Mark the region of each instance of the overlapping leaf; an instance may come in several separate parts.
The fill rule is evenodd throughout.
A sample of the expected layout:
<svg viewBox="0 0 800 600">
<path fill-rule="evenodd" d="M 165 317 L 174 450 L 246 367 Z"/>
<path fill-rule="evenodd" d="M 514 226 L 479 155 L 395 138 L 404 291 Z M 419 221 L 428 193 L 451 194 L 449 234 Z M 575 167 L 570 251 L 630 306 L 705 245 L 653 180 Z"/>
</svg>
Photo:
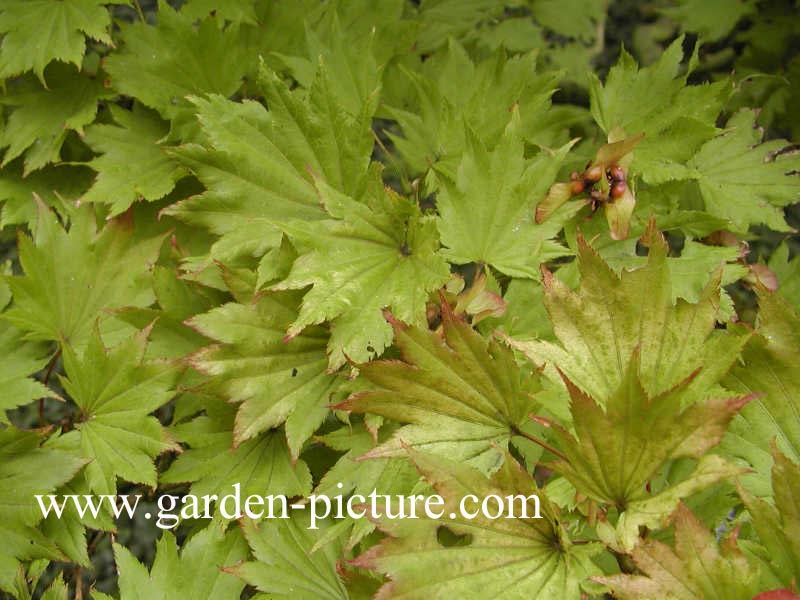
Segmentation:
<svg viewBox="0 0 800 600">
<path fill-rule="evenodd" d="M 378 361 L 359 366 L 360 373 L 375 388 L 353 395 L 338 407 L 359 412 L 368 412 L 409 424 L 396 432 L 392 439 L 369 452 L 369 456 L 403 456 L 405 446 L 469 462 L 486 472 L 494 471 L 502 458 L 501 449 L 505 447 L 533 408 L 533 393 L 537 388 L 537 382 L 530 371 L 517 366 L 511 351 L 494 341 L 489 341 L 473 330 L 470 325 L 455 318 L 445 304 L 443 314 L 443 339 L 435 332 L 394 321 L 395 343 L 402 353 L 403 361 Z"/>
</svg>

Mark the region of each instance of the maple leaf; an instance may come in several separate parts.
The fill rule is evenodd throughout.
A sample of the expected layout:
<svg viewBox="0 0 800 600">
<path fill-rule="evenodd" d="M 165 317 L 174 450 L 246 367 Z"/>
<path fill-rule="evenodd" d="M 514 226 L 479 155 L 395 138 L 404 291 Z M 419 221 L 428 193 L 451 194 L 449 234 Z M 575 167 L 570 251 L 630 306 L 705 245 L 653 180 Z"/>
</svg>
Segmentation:
<svg viewBox="0 0 800 600">
<path fill-rule="evenodd" d="M 740 485 L 739 492 L 746 507 L 752 518 L 752 522 L 764 550 L 754 553 L 766 572 L 772 575 L 775 582 L 793 590 L 800 576 L 800 508 L 797 503 L 800 496 L 800 467 L 773 446 L 772 455 L 774 462 L 771 472 L 774 505 L 753 495 Z"/>
<path fill-rule="evenodd" d="M 223 5 L 215 0 L 189 0 L 180 7 L 180 13 L 194 19 L 203 19 L 212 14 L 216 16 L 220 19 L 230 21 L 234 23 L 246 23 L 254 25 L 258 22 L 255 10 L 255 0 L 227 0 Z"/>
<path fill-rule="evenodd" d="M 279 430 L 263 433 L 234 447 L 233 442 L 233 427 L 235 410 L 216 397 L 203 403 L 206 414 L 188 422 L 173 426 L 172 431 L 177 438 L 191 447 L 183 452 L 160 478 L 161 483 L 180 483 L 191 482 L 190 492 L 196 495 L 228 493 L 234 484 L 240 484 L 242 498 L 253 494 L 262 496 L 269 495 L 303 496 L 311 492 L 311 476 L 308 466 L 302 459 L 292 460 L 284 433 Z"/>
<path fill-rule="evenodd" d="M 16 107 L 11 113 L 5 126 L 0 132 L 0 149 L 6 148 L 2 163 L 2 167 L 25 153 L 23 177 L 49 163 L 59 161 L 61 148 L 70 130 L 82 133 L 84 127 L 93 121 L 97 112 L 98 101 L 112 95 L 103 87 L 102 80 L 82 76 L 66 65 L 56 64 L 48 69 L 50 88 L 44 88 L 33 77 L 25 77 L 10 86 L 10 93 L 0 96 L 0 104 Z"/>
<path fill-rule="evenodd" d="M 337 452 L 345 452 L 323 476 L 314 491 L 317 496 L 360 495 L 366 498 L 374 490 L 393 496 L 410 496 L 419 480 L 419 474 L 412 464 L 405 458 L 363 460 L 362 457 L 381 443 L 385 442 L 398 428 L 390 424 L 383 425 L 378 433 L 369 430 L 364 423 L 357 423 L 314 438 Z M 350 549 L 375 529 L 375 524 L 367 518 L 353 519 L 348 514 L 345 519 L 339 520 L 325 531 L 316 544 L 321 545 L 332 540 L 346 540 L 346 548 Z"/>
<path fill-rule="evenodd" d="M 229 97 L 239 88 L 244 74 L 249 67 L 249 61 L 234 28 L 221 29 L 214 18 L 204 20 L 195 28 L 192 17 L 178 12 L 163 0 L 159 0 L 156 27 L 145 23 L 121 24 L 122 49 L 104 59 L 104 69 L 109 73 L 112 86 L 122 93 L 137 99 L 144 105 L 157 110 L 167 119 L 177 119 L 179 126 L 186 126 L 192 119 L 188 96 L 214 93 Z"/>
<path fill-rule="evenodd" d="M 341 543 L 332 544 L 313 551 L 316 539 L 330 526 L 330 521 L 321 521 L 316 525 L 320 530 L 310 530 L 310 515 L 308 510 L 292 511 L 291 518 L 268 520 L 258 522 L 248 519 L 242 520 L 242 528 L 256 560 L 242 563 L 227 570 L 259 590 L 268 593 L 270 598 L 283 597 L 301 600 L 349 600 L 349 595 L 340 578 L 338 572 Z"/>
<path fill-rule="evenodd" d="M 286 330 L 296 318 L 300 295 L 294 292 L 260 294 L 250 305 L 227 303 L 205 314 L 195 316 L 187 322 L 205 335 L 221 343 L 216 346 L 210 346 L 191 357 L 191 365 L 213 378 L 215 384 L 230 402 L 243 402 L 238 410 L 234 430 L 234 443 L 238 445 L 262 432 L 286 422 L 286 433 L 292 455 L 296 459 L 302 446 L 329 413 L 330 399 L 344 379 L 327 373 L 328 360 L 325 351 L 328 340 L 327 331 L 320 327 L 310 327 L 289 341 L 284 340 Z"/>
<path fill-rule="evenodd" d="M 81 198 L 81 202 L 102 202 L 110 205 L 110 216 L 115 216 L 123 212 L 135 201 L 142 198 L 148 201 L 158 200 L 173 190 L 176 181 L 184 174 L 179 165 L 168 157 L 158 142 L 168 134 L 168 126 L 154 112 L 135 104 L 132 111 L 127 111 L 115 106 L 110 107 L 111 114 L 118 125 L 94 124 L 87 129 L 83 139 L 94 151 L 102 154 L 87 163 L 98 173 L 93 185 Z"/>
<path fill-rule="evenodd" d="M 131 329 L 118 321 L 103 318 L 102 310 L 123 306 L 149 306 L 154 299 L 150 281 L 150 264 L 154 263 L 163 238 L 137 239 L 131 223 L 121 220 L 112 220 L 100 232 L 96 231 L 94 211 L 89 207 L 76 211 L 68 232 L 61 228 L 55 217 L 43 204 L 39 203 L 38 217 L 33 240 L 21 233 L 19 237 L 19 257 L 24 274 L 7 278 L 14 297 L 14 303 L 1 317 L 25 332 L 27 339 L 65 342 L 80 351 L 88 339 L 95 320 L 101 317 L 101 330 L 109 344 L 123 337 Z"/>
<path fill-rule="evenodd" d="M 785 300 L 758 285 L 756 289 L 759 303 L 759 327 L 742 352 L 743 364 L 734 367 L 724 381 L 727 387 L 740 393 L 761 393 L 733 422 L 723 446 L 729 455 L 743 459 L 756 468 L 756 473 L 744 475 L 741 481 L 745 487 L 762 496 L 769 494 L 768 474 L 771 462 L 771 443 L 776 443 L 778 448 L 796 461 L 800 461 L 800 375 L 796 366 L 800 360 L 800 317 Z"/>
<path fill-rule="evenodd" d="M 637 347 L 628 365 L 628 372 L 615 393 L 605 398 L 604 407 L 580 390 L 564 375 L 571 401 L 570 407 L 575 433 L 549 421 L 541 421 L 550 428 L 560 459 L 546 464 L 567 478 L 579 492 L 599 502 L 616 505 L 622 513 L 613 538 L 604 536 L 610 545 L 631 548 L 640 526 L 659 527 L 662 519 L 672 512 L 680 499 L 744 471 L 707 451 L 719 443 L 731 419 L 752 396 L 701 400 L 682 410 L 682 394 L 693 376 L 669 390 L 652 397 L 643 389 L 639 374 L 639 351 Z M 668 461 L 680 458 L 693 458 L 699 461 L 694 471 L 684 480 L 651 492 L 649 488 L 659 469 Z"/>
<path fill-rule="evenodd" d="M 4 390 L 0 403 L 0 422 L 9 423 L 5 411 L 28 403 L 36 399 L 46 397 L 59 397 L 43 383 L 29 377 L 43 368 L 48 361 L 48 348 L 45 344 L 34 342 L 27 342 L 22 339 L 22 332 L 6 323 L 0 322 L 0 356 L 4 356 L 0 366 L 0 389 Z"/>
<path fill-rule="evenodd" d="M 180 449 L 157 420 L 150 413 L 170 400 L 175 395 L 174 386 L 180 371 L 177 366 L 167 362 L 144 362 L 147 329 L 109 350 L 104 347 L 99 332 L 95 329 L 82 356 L 78 356 L 70 345 L 64 344 L 62 348 L 66 377 L 59 377 L 64 388 L 81 412 L 75 430 L 62 435 L 64 445 L 74 444 L 79 455 L 93 461 L 86 467 L 88 484 L 96 494 L 116 494 L 118 478 L 155 487 L 157 482 L 153 458 L 166 451 Z"/>
<path fill-rule="evenodd" d="M 667 600 L 725 600 L 734 598 L 751 599 L 758 590 L 758 571 L 739 550 L 735 533 L 719 545 L 714 536 L 685 505 L 680 504 L 672 519 L 675 529 L 674 548 L 654 539 L 643 540 L 632 552 L 633 562 L 644 575 L 616 575 L 592 578 L 610 588 L 614 598 L 621 600 L 649 600 L 656 598 Z"/>
<path fill-rule="evenodd" d="M 507 57 L 504 51 L 498 51 L 491 57 L 475 64 L 461 45 L 451 40 L 443 59 L 436 62 L 437 70 L 427 77 L 411 72 L 406 73 L 416 92 L 418 107 L 414 109 L 390 106 L 387 110 L 400 126 L 404 137 L 388 132 L 395 146 L 413 174 L 426 172 L 433 164 L 440 163 L 439 168 L 453 180 L 460 156 L 468 145 L 466 130 L 472 129 L 489 148 L 493 148 L 502 136 L 511 116 L 509 111 L 518 105 L 520 118 L 519 131 L 523 139 L 534 139 L 543 145 L 554 142 L 553 128 L 557 131 L 562 122 L 549 127 L 547 109 L 550 105 L 550 98 L 556 88 L 557 78 L 553 72 L 536 73 L 536 53 L 531 53 L 521 56 Z"/>
<path fill-rule="evenodd" d="M 406 446 L 467 461 L 487 472 L 496 469 L 502 457 L 501 453 L 533 408 L 533 393 L 538 388 L 531 372 L 518 367 L 510 350 L 493 341 L 486 340 L 468 324 L 455 318 L 446 303 L 442 305 L 443 336 L 419 327 L 409 327 L 393 319 L 396 347 L 401 351 L 402 361 L 380 361 L 359 365 L 360 375 L 368 380 L 374 388 L 354 394 L 336 408 L 375 414 L 408 424 L 396 432 L 392 439 L 369 452 L 370 457 L 404 456 Z"/>
<path fill-rule="evenodd" d="M 331 97 L 328 78 L 324 69 L 320 69 L 317 79 L 306 97 L 293 92 L 273 73 L 263 69 L 259 80 L 261 90 L 269 106 L 269 111 L 255 101 L 235 103 L 218 96 L 193 100 L 202 129 L 207 139 L 206 147 L 188 145 L 171 150 L 208 188 L 204 194 L 171 206 L 165 212 L 191 224 L 206 227 L 222 238 L 211 249 L 211 257 L 222 260 L 229 260 L 243 254 L 262 256 L 269 247 L 280 245 L 280 233 L 275 223 L 298 219 L 313 221 L 325 218 L 312 177 L 321 178 L 340 191 L 355 194 L 364 187 L 373 144 L 370 122 L 374 105 L 355 118 L 350 118 Z"/>
<path fill-rule="evenodd" d="M 727 36 L 741 19 L 757 10 L 755 3 L 751 0 L 738 1 L 733 3 L 723 0 L 679 0 L 676 6 L 669 6 L 662 8 L 661 12 L 678 22 L 685 30 L 695 32 L 699 35 L 702 42 L 713 42 Z"/>
<path fill-rule="evenodd" d="M 245 585 L 223 569 L 242 560 L 247 556 L 247 545 L 237 527 L 228 532 L 216 522 L 189 537 L 179 551 L 175 536 L 168 532 L 164 533 L 157 543 L 154 562 L 149 572 L 128 549 L 116 542 L 113 546 L 119 576 L 120 600 L 168 600 L 180 597 L 205 598 L 209 600 L 226 600 L 239 596 Z"/>
<path fill-rule="evenodd" d="M 61 560 L 67 559 L 54 543 L 34 527 L 43 517 L 34 497 L 35 494 L 47 494 L 73 477 L 86 461 L 73 454 L 40 446 L 43 433 L 23 431 L 10 427 L 0 432 L 0 507 L 3 517 L 0 527 L 3 543 L 0 553 L 0 589 L 12 592 L 14 585 L 14 575 L 20 560 L 28 560 L 42 558 Z"/>
<path fill-rule="evenodd" d="M 449 277 L 449 266 L 437 253 L 438 240 L 433 219 L 422 214 L 417 204 L 377 185 L 361 203 L 319 181 L 318 185 L 329 220 L 313 223 L 296 221 L 280 225 L 293 241 L 311 249 L 296 260 L 288 276 L 272 289 L 296 289 L 313 286 L 303 298 L 298 317 L 288 329 L 288 336 L 295 336 L 307 326 L 327 320 L 331 321 L 331 336 L 328 345 L 330 369 L 335 369 L 344 364 L 346 357 L 361 363 L 391 344 L 392 332 L 381 311 L 387 308 L 403 321 L 420 324 L 425 318 L 425 305 L 429 292 L 442 285 Z"/>
<path fill-rule="evenodd" d="M 538 277 L 538 264 L 565 254 L 566 249 L 553 240 L 571 211 L 562 211 L 561 219 L 551 219 L 545 226 L 533 223 L 532 215 L 535 201 L 553 182 L 560 166 L 572 144 L 567 144 L 555 152 L 542 151 L 531 160 L 524 159 L 524 143 L 520 136 L 520 119 L 518 109 L 514 109 L 512 119 L 498 144 L 491 153 L 474 134 L 467 134 L 466 147 L 453 182 L 444 175 L 438 176 L 437 206 L 439 214 L 437 224 L 445 249 L 442 253 L 451 261 L 459 264 L 478 262 L 489 264 L 509 275 L 517 277 Z"/>
<path fill-rule="evenodd" d="M 65 0 L 58 2 L 47 0 L 5 0 L 0 8 L 0 33 L 4 34 L 0 52 L 0 78 L 5 79 L 32 70 L 43 84 L 45 83 L 44 69 L 52 60 L 73 64 L 80 69 L 86 46 L 85 36 L 110 46 L 114 45 L 108 31 L 111 25 L 111 15 L 104 5 L 115 4 L 128 4 L 127 0 Z"/>
<path fill-rule="evenodd" d="M 800 259 L 796 256 L 789 261 L 789 247 L 787 243 L 782 243 L 773 253 L 769 261 L 768 265 L 778 279 L 778 293 L 792 303 L 796 310 L 800 310 Z"/>
<path fill-rule="evenodd" d="M 0 216 L 0 228 L 10 225 L 27 224 L 33 225 L 36 219 L 37 209 L 36 197 L 62 215 L 71 215 L 75 207 L 74 203 L 87 189 L 91 181 L 91 170 L 85 167 L 69 165 L 47 166 L 23 176 L 23 163 L 18 159 L 0 170 L 0 201 L 2 205 Z"/>
<path fill-rule="evenodd" d="M 728 220 L 736 231 L 746 231 L 749 225 L 764 223 L 776 230 L 787 232 L 788 228 L 783 215 L 783 207 L 800 201 L 800 176 L 787 174 L 800 169 L 800 153 L 780 153 L 788 145 L 788 141 L 777 139 L 762 144 L 762 134 L 755 126 L 755 111 L 746 109 L 738 112 L 730 118 L 723 133 L 705 143 L 687 164 L 692 178 L 696 180 L 707 211 Z"/>
<path fill-rule="evenodd" d="M 441 510 L 446 520 L 432 519 L 423 514 L 417 519 L 388 519 L 378 517 L 379 527 L 390 536 L 357 558 L 354 564 L 385 572 L 390 579 L 375 596 L 376 600 L 395 598 L 419 599 L 460 597 L 480 600 L 500 597 L 511 600 L 530 598 L 532 594 L 542 598 L 571 598 L 579 596 L 579 583 L 596 569 L 588 558 L 598 550 L 594 545 L 578 546 L 572 545 L 555 509 L 533 480 L 511 457 L 507 457 L 500 470 L 489 480 L 483 474 L 466 464 L 411 450 L 411 457 L 423 476 L 444 500 Z M 459 501 L 470 494 L 478 497 L 520 495 L 527 497 L 525 510 L 528 515 L 540 514 L 541 518 L 490 519 L 480 513 L 471 520 L 459 514 Z M 466 543 L 446 547 L 438 539 L 443 526 Z M 535 514 L 530 495 L 538 495 L 540 512 Z"/>
<path fill-rule="evenodd" d="M 579 291 L 574 292 L 557 278 L 546 272 L 544 277 L 545 303 L 559 344 L 545 341 L 512 341 L 513 345 L 525 353 L 537 364 L 556 365 L 572 383 L 601 404 L 619 390 L 628 373 L 630 360 L 638 347 L 639 376 L 647 396 L 654 397 L 682 382 L 687 383 L 682 395 L 684 407 L 705 396 L 730 368 L 750 334 L 745 328 L 732 326 L 725 330 L 716 329 L 719 301 L 720 271 L 715 272 L 695 304 L 679 299 L 675 303 L 670 264 L 667 259 L 668 246 L 652 220 L 641 241 L 650 249 L 644 266 L 617 274 L 579 234 L 577 241 L 577 261 L 581 279 Z M 562 379 L 549 366 L 546 371 L 556 382 Z"/>
</svg>

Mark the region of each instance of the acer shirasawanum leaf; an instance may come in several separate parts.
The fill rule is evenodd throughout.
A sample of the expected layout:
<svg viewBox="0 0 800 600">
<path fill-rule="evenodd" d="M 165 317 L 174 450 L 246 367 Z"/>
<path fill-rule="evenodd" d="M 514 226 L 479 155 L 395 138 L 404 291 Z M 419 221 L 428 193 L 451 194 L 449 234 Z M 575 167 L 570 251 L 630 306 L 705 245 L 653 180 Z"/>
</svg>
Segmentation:
<svg viewBox="0 0 800 600">
<path fill-rule="evenodd" d="M 299 289 L 312 286 L 303 298 L 299 314 L 288 330 L 288 336 L 295 336 L 308 326 L 327 320 L 331 322 L 331 334 L 328 346 L 330 368 L 335 369 L 343 365 L 347 357 L 356 362 L 363 362 L 382 352 L 392 342 L 392 329 L 384 318 L 383 310 L 388 309 L 401 321 L 418 324 L 425 321 L 425 308 L 429 293 L 444 284 L 450 276 L 449 265 L 438 253 L 438 237 L 433 219 L 423 214 L 416 203 L 395 193 L 376 182 L 361 203 L 322 182 L 317 181 L 329 219 L 314 223 L 295 221 L 280 225 L 297 246 L 311 249 L 295 260 L 289 275 L 272 289 Z"/>
<path fill-rule="evenodd" d="M 188 223 L 205 227 L 222 238 L 211 247 L 210 257 L 226 262 L 242 255 L 260 257 L 270 248 L 280 244 L 280 231 L 275 224 L 292 220 L 317 221 L 325 218 L 312 178 L 322 179 L 338 191 L 359 195 L 366 177 L 373 145 L 370 122 L 375 105 L 365 106 L 363 112 L 355 118 L 348 116 L 331 96 L 329 79 L 324 68 L 320 68 L 314 83 L 305 97 L 292 90 L 272 72 L 262 69 L 258 85 L 269 107 L 269 111 L 255 101 L 233 102 L 215 94 L 206 99 L 192 98 L 205 140 L 204 145 L 188 144 L 170 151 L 204 183 L 208 191 L 169 207 L 166 212 Z"/>
<path fill-rule="evenodd" d="M 68 343 L 62 346 L 66 377 L 60 378 L 63 386 L 80 411 L 75 430 L 62 435 L 62 444 L 75 444 L 79 455 L 92 461 L 86 467 L 87 479 L 93 492 L 97 494 L 115 494 L 117 490 L 117 478 L 156 487 L 157 475 L 152 459 L 168 450 L 180 451 L 180 447 L 169 436 L 157 419 L 149 414 L 172 398 L 179 371 L 178 365 L 166 361 L 144 362 L 144 355 L 148 330 L 144 330 L 109 350 L 104 347 L 99 332 L 95 329 L 81 357 Z"/>
<path fill-rule="evenodd" d="M 544 277 L 545 303 L 559 344 L 548 342 L 510 342 L 537 363 L 549 365 L 544 371 L 558 381 L 553 365 L 557 366 L 572 383 L 601 405 L 619 390 L 628 373 L 630 361 L 637 347 L 639 364 L 637 375 L 648 397 L 654 397 L 685 381 L 680 400 L 685 407 L 715 390 L 717 396 L 725 395 L 718 388 L 718 383 L 732 365 L 749 335 L 745 328 L 732 326 L 725 330 L 715 329 L 719 307 L 719 270 L 713 275 L 697 303 L 690 303 L 680 299 L 673 303 L 673 286 L 667 257 L 668 245 L 652 221 L 641 241 L 649 248 L 647 262 L 639 268 L 616 273 L 582 237 L 578 236 L 577 261 L 581 277 L 579 290 L 575 293 L 556 277 L 546 272 Z"/>
<path fill-rule="evenodd" d="M 575 433 L 548 421 L 542 421 L 551 429 L 551 437 L 561 454 L 559 459 L 547 465 L 566 477 L 580 493 L 600 503 L 615 506 L 622 513 L 614 539 L 605 542 L 631 548 L 641 525 L 655 527 L 674 510 L 679 499 L 744 471 L 708 451 L 720 442 L 730 420 L 751 396 L 699 400 L 684 409 L 681 396 L 695 375 L 667 391 L 651 397 L 645 390 L 640 379 L 640 350 L 636 348 L 628 365 L 628 371 L 616 392 L 606 398 L 602 405 L 579 389 L 562 373 L 571 398 L 570 409 Z M 691 458 L 699 461 L 695 470 L 682 482 L 672 482 L 663 489 L 649 489 L 658 471 L 668 460 Z"/>
<path fill-rule="evenodd" d="M 178 548 L 175 536 L 169 532 L 164 532 L 157 544 L 154 562 L 149 572 L 126 547 L 114 543 L 114 554 L 119 575 L 120 600 L 171 600 L 177 598 L 201 598 L 211 600 L 228 600 L 239 596 L 245 584 L 226 572 L 225 568 L 243 560 L 247 555 L 247 545 L 238 527 L 226 532 L 224 524 L 214 522 L 193 535 Z"/>
<path fill-rule="evenodd" d="M 531 368 L 518 367 L 511 350 L 480 335 L 467 323 L 456 318 L 445 302 L 442 307 L 443 335 L 424 328 L 406 325 L 393 318 L 395 345 L 401 352 L 402 360 L 380 361 L 359 365 L 360 375 L 370 382 L 371 388 L 353 395 L 336 407 L 362 413 L 372 413 L 407 424 L 396 432 L 393 437 L 368 453 L 371 458 L 404 456 L 408 447 L 468 462 L 485 472 L 496 470 L 511 439 L 526 420 L 534 405 L 533 393 L 538 390 L 538 382 Z"/>
<path fill-rule="evenodd" d="M 428 518 L 423 514 L 417 519 L 395 519 L 377 518 L 378 526 L 390 536 L 357 558 L 356 565 L 375 569 L 388 575 L 389 580 L 375 596 L 376 600 L 392 599 L 421 600 L 452 598 L 526 600 L 533 598 L 548 600 L 580 597 L 580 583 L 598 571 L 589 558 L 599 551 L 594 544 L 578 546 L 572 544 L 555 509 L 533 480 L 512 457 L 507 456 L 498 472 L 490 480 L 469 465 L 425 453 L 410 451 L 411 457 L 424 478 L 444 500 L 441 520 Z M 489 519 L 480 513 L 472 520 L 459 515 L 459 502 L 470 493 L 481 499 L 493 494 L 505 499 L 509 495 L 523 495 L 524 510 L 529 518 L 523 518 L 519 499 L 515 505 L 516 518 Z M 443 527 L 464 542 L 446 547 L 439 539 Z M 537 508 L 532 495 L 539 496 L 539 518 L 533 518 Z"/>
<path fill-rule="evenodd" d="M 296 459 L 302 447 L 328 414 L 332 396 L 345 378 L 327 373 L 328 361 L 326 354 L 328 332 L 321 327 L 308 327 L 300 334 L 289 340 L 284 339 L 288 327 L 297 317 L 297 309 L 301 295 L 296 292 L 274 292 L 260 294 L 248 305 L 231 303 L 220 306 L 207 313 L 193 317 L 188 323 L 203 334 L 220 343 L 202 350 L 191 357 L 191 365 L 212 378 L 215 385 L 230 402 L 242 402 L 238 410 L 234 430 L 234 443 L 238 445 L 262 432 L 286 422 L 286 433 L 292 456 Z"/>
<path fill-rule="evenodd" d="M 3 542 L 0 552 L 0 589 L 12 592 L 14 584 L 14 575 L 20 560 L 43 559 L 63 560 L 67 558 L 53 542 L 34 527 L 43 517 L 34 497 L 35 494 L 47 494 L 71 479 L 87 461 L 69 452 L 40 447 L 43 437 L 41 432 L 29 432 L 10 427 L 0 431 L 0 507 L 3 517 L 0 521 L 0 532 Z"/>
<path fill-rule="evenodd" d="M 158 200 L 173 190 L 176 181 L 185 173 L 175 161 L 169 158 L 157 142 L 168 134 L 168 125 L 154 112 L 135 103 L 131 112 L 112 105 L 110 110 L 116 124 L 97 124 L 87 128 L 83 139 L 93 150 L 102 154 L 87 163 L 98 173 L 91 188 L 80 199 L 84 202 L 102 202 L 110 205 L 110 216 L 115 216 L 125 211 L 132 203 L 141 198 L 150 201 Z"/>
<path fill-rule="evenodd" d="M 752 518 L 752 522 L 761 544 L 761 548 L 752 548 L 752 555 L 761 563 L 763 572 L 772 578 L 770 587 L 784 586 L 794 590 L 800 577 L 800 506 L 798 502 L 800 495 L 800 467 L 774 447 L 772 453 L 774 464 L 771 471 L 774 505 L 763 499 L 756 497 L 740 485 L 739 492 L 746 507 Z"/>
<path fill-rule="evenodd" d="M 7 278 L 15 300 L 2 317 L 24 332 L 27 339 L 56 341 L 69 344 L 79 352 L 85 346 L 95 321 L 100 317 L 103 336 L 107 343 L 114 344 L 132 330 L 126 324 L 108 317 L 103 310 L 129 306 L 147 307 L 153 302 L 150 267 L 156 260 L 163 238 L 137 239 L 135 225 L 129 217 L 113 219 L 98 232 L 93 208 L 89 206 L 75 212 L 68 231 L 64 230 L 50 210 L 39 202 L 38 216 L 33 239 L 24 234 L 19 234 L 19 258 L 24 274 Z"/>
<path fill-rule="evenodd" d="M 755 468 L 754 472 L 744 475 L 741 480 L 744 487 L 758 496 L 770 496 L 769 472 L 772 461 L 770 444 L 775 443 L 780 451 L 786 454 L 794 461 L 800 461 L 800 371 L 800 317 L 787 301 L 759 285 L 756 289 L 759 303 L 759 322 L 756 331 L 742 352 L 742 364 L 737 364 L 724 380 L 726 386 L 740 393 L 760 393 L 761 395 L 743 409 L 733 421 L 722 446 L 728 455 L 743 459 Z"/>
<path fill-rule="evenodd" d="M 642 575 L 615 575 L 592 578 L 610 588 L 614 598 L 621 600 L 696 600 L 700 597 L 704 600 L 750 600 L 758 591 L 758 571 L 739 549 L 735 533 L 719 544 L 715 537 L 685 505 L 680 504 L 672 519 L 675 529 L 674 548 L 654 539 L 642 540 L 632 552 L 632 560 Z"/>
<path fill-rule="evenodd" d="M 465 146 L 454 180 L 450 180 L 447 174 L 436 172 L 438 217 L 437 224 L 445 250 L 441 252 L 449 261 L 459 264 L 478 262 L 488 264 L 510 276 L 537 278 L 539 264 L 566 254 L 567 250 L 553 239 L 574 211 L 562 210 L 559 218 L 553 217 L 544 224 L 534 223 L 533 212 L 535 202 L 552 183 L 572 143 L 566 145 L 555 151 L 541 150 L 533 159 L 525 159 L 519 109 L 514 107 L 510 123 L 492 152 L 472 131 L 467 131 Z"/>
<path fill-rule="evenodd" d="M 109 31 L 111 24 L 111 15 L 104 5 L 117 4 L 128 4 L 127 0 L 65 0 L 55 3 L 49 0 L 6 0 L 0 8 L 0 33 L 5 34 L 0 49 L 0 78 L 4 79 L 32 70 L 41 81 L 45 83 L 44 69 L 52 61 L 71 63 L 80 69 L 86 47 L 86 37 L 112 46 L 112 41 Z"/>
<path fill-rule="evenodd" d="M 290 519 L 275 519 L 258 522 L 248 519 L 242 520 L 242 529 L 255 559 L 226 570 L 263 592 L 268 593 L 270 598 L 285 598 L 289 600 L 349 600 L 350 597 L 339 576 L 339 562 L 342 552 L 341 541 L 314 550 L 315 542 L 331 526 L 331 521 L 321 521 L 316 526 L 319 530 L 310 529 L 310 510 L 293 510 Z"/>
<path fill-rule="evenodd" d="M 58 397 L 56 393 L 51 390 L 45 385 L 31 376 L 44 367 L 47 363 L 48 345 L 40 342 L 23 341 L 22 332 L 7 323 L 0 322 L 0 355 L 3 359 L 0 363 L 0 388 L 2 392 L 0 399 L 0 423 L 9 423 L 6 411 L 28 403 L 36 399 L 46 397 Z"/>
</svg>

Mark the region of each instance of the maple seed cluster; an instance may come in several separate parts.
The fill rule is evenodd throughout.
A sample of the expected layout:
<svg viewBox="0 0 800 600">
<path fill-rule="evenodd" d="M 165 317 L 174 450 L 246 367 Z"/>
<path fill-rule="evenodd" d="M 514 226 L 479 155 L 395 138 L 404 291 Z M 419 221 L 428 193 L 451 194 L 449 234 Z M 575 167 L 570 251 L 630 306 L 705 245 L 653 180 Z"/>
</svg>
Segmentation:
<svg viewBox="0 0 800 600">
<path fill-rule="evenodd" d="M 594 202 L 608 202 L 611 198 L 616 199 L 622 197 L 625 193 L 627 188 L 625 171 L 617 164 L 606 169 L 605 173 L 609 186 L 609 193 L 607 196 L 602 190 L 596 189 L 592 189 L 596 183 L 600 181 L 603 173 L 601 166 L 597 165 L 589 166 L 581 175 L 576 171 L 570 174 L 572 197 L 581 194 L 588 190 L 591 190 L 590 195 Z"/>
</svg>

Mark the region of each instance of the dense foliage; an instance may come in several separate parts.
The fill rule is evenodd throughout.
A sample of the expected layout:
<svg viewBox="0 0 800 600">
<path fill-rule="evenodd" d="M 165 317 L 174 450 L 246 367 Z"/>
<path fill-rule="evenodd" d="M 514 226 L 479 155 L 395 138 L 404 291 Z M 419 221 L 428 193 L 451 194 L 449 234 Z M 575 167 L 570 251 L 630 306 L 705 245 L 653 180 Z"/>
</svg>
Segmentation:
<svg viewBox="0 0 800 600">
<path fill-rule="evenodd" d="M 241 0 L 144 3 L 122 0 L 0 0 L 0 152 L 0 409 L 0 591 L 12 598 L 231 599 L 505 599 L 800 599 L 800 275 L 797 233 L 800 195 L 800 142 L 800 6 L 791 0 L 422 0 Z M 287 519 L 229 519 L 214 505 L 214 519 L 190 518 L 165 531 L 144 514 L 163 494 L 224 494 L 236 483 L 244 495 L 284 495 L 296 503 L 312 494 L 441 494 L 447 514 L 465 494 L 539 494 L 540 519 L 327 519 L 313 530 L 306 509 Z M 115 518 L 107 505 L 95 515 L 42 516 L 34 495 L 144 495 L 135 518 Z"/>
</svg>

